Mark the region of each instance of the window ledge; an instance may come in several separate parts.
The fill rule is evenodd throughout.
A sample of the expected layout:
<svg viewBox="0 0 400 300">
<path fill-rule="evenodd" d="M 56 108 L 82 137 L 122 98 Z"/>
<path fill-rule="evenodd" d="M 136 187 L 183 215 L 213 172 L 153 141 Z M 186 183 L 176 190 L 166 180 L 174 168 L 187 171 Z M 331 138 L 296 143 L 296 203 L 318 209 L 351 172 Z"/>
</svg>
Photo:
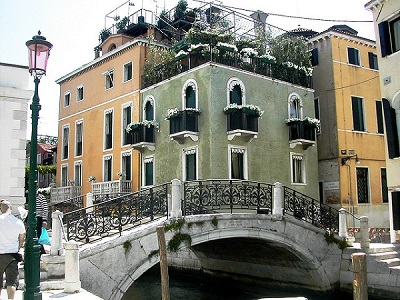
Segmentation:
<svg viewBox="0 0 400 300">
<path fill-rule="evenodd" d="M 227 132 L 228 140 L 231 141 L 235 138 L 238 137 L 243 137 L 243 138 L 246 142 L 250 142 L 254 139 L 258 137 L 258 132 L 249 131 L 245 130 L 238 129 L 230 131 Z"/>
<path fill-rule="evenodd" d="M 141 142 L 141 143 L 134 144 L 133 143 L 132 148 L 139 151 L 145 150 L 143 149 L 147 148 L 151 151 L 155 151 L 155 143 Z"/>
<path fill-rule="evenodd" d="M 184 131 L 176 133 L 170 135 L 171 140 L 175 140 L 177 143 L 181 144 L 183 143 L 185 138 L 189 138 L 193 140 L 191 141 L 198 141 L 199 136 L 199 132 L 187 131 Z"/>
<path fill-rule="evenodd" d="M 316 142 L 311 140 L 299 139 L 295 139 L 297 140 L 290 140 L 289 143 L 291 149 L 295 148 L 298 145 L 303 145 L 303 149 L 305 150 L 309 148 L 307 147 L 314 146 L 315 146 Z"/>
</svg>

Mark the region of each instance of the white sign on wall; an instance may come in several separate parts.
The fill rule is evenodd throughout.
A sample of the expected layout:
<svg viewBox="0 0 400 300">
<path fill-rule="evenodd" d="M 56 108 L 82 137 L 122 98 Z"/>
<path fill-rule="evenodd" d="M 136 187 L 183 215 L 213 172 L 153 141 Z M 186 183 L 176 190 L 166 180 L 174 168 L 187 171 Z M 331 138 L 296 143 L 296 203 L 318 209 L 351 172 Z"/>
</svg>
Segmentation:
<svg viewBox="0 0 400 300">
<path fill-rule="evenodd" d="M 323 185 L 323 189 L 326 190 L 338 190 L 339 188 L 339 181 L 334 181 L 336 182 L 324 182 Z"/>
</svg>

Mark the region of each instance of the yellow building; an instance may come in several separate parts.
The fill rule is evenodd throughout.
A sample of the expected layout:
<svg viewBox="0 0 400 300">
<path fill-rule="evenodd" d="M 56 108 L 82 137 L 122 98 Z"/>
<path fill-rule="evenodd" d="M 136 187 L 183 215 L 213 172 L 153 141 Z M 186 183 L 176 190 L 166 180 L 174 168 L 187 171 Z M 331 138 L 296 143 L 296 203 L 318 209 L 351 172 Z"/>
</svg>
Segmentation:
<svg viewBox="0 0 400 300">
<path fill-rule="evenodd" d="M 396 0 L 375 0 L 367 2 L 365 8 L 372 11 L 376 35 L 378 42 L 378 59 L 380 71 L 380 83 L 384 108 L 387 149 L 386 153 L 387 179 L 389 194 L 390 224 L 391 232 L 391 242 L 400 242 L 400 146 L 399 142 L 400 124 L 400 42 L 400 1 Z"/>
<path fill-rule="evenodd" d="M 336 207 L 343 207 L 358 216 L 368 216 L 370 227 L 389 227 L 388 200 L 387 194 L 384 131 L 383 116 L 375 42 L 358 36 L 356 31 L 345 25 L 337 25 L 310 38 L 309 44 L 312 55 L 313 69 L 313 83 L 315 91 L 315 103 L 316 115 L 321 121 L 321 126 L 318 141 L 319 175 L 321 201 Z M 359 223 L 355 221 L 350 223 L 358 228 Z"/>
<path fill-rule="evenodd" d="M 67 195 L 71 194 L 70 189 L 76 189 L 75 195 L 83 195 L 93 191 L 104 192 L 135 191 L 139 186 L 139 155 L 137 151 L 132 151 L 132 135 L 126 132 L 126 126 L 133 121 L 138 121 L 140 117 L 139 101 L 142 69 L 148 44 L 147 38 L 134 38 L 120 34 L 114 34 L 104 41 L 97 51 L 101 51 L 102 55 L 97 54 L 93 61 L 62 77 L 56 81 L 60 86 L 58 171 L 57 180 L 57 187 L 66 187 Z"/>
</svg>

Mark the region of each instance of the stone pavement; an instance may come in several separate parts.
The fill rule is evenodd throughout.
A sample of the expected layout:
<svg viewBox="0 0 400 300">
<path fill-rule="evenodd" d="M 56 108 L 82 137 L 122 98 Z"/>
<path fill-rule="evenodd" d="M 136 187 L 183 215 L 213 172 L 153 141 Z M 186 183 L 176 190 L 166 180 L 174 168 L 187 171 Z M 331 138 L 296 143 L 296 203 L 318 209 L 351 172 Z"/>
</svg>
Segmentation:
<svg viewBox="0 0 400 300">
<path fill-rule="evenodd" d="M 69 300 L 76 300 L 80 299 L 89 300 L 102 300 L 102 298 L 96 296 L 90 293 L 83 289 L 82 288 L 80 293 L 75 293 L 71 294 L 67 293 L 64 293 L 63 290 L 52 290 L 42 291 L 42 300 L 48 300 L 56 298 L 58 299 Z M 14 300 L 22 300 L 23 298 L 23 291 L 21 290 L 17 290 L 15 296 Z M 7 300 L 7 294 L 6 289 L 2 289 L 1 291 L 1 295 L 0 300 Z"/>
</svg>

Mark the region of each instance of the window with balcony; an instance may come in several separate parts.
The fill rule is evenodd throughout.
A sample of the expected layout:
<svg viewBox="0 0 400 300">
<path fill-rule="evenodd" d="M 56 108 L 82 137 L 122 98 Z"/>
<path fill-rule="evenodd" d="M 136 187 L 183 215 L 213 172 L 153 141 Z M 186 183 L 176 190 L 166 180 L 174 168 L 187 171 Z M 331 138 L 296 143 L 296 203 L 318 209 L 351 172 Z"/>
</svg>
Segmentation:
<svg viewBox="0 0 400 300">
<path fill-rule="evenodd" d="M 122 172 L 124 175 L 124 179 L 130 181 L 128 180 L 132 180 L 132 162 L 131 153 L 130 151 L 128 152 L 123 152 L 122 155 Z"/>
<path fill-rule="evenodd" d="M 68 186 L 68 164 L 65 164 L 61 165 L 61 186 L 63 187 Z"/>
<path fill-rule="evenodd" d="M 305 173 L 305 169 L 304 156 L 301 154 L 295 153 L 291 153 L 291 182 L 294 184 L 305 184 L 306 182 Z"/>
<path fill-rule="evenodd" d="M 381 48 L 382 57 L 385 57 L 400 50 L 400 17 L 395 17 L 395 18 L 379 23 L 378 25 Z"/>
<path fill-rule="evenodd" d="M 76 162 L 75 161 L 74 168 L 74 182 L 75 186 L 82 186 L 82 162 L 80 161 Z"/>
<path fill-rule="evenodd" d="M 193 140 L 197 142 L 199 133 L 198 126 L 198 122 L 200 111 L 198 107 L 198 89 L 196 81 L 190 78 L 184 85 L 182 91 L 182 111 L 177 108 L 172 109 L 168 109 L 167 113 L 167 117 L 170 121 L 170 138 L 181 144 L 187 136 Z"/>
<path fill-rule="evenodd" d="M 197 157 L 198 159 L 197 152 L 198 150 L 196 146 L 195 148 L 191 148 L 185 149 L 183 151 L 182 163 L 183 169 L 183 179 L 184 181 L 197 180 L 198 178 L 198 170 L 197 165 L 198 167 Z"/>
<path fill-rule="evenodd" d="M 84 98 L 84 87 L 85 86 L 81 85 L 77 87 L 77 100 L 78 102 L 83 100 Z"/>
<path fill-rule="evenodd" d="M 69 155 L 69 125 L 65 125 L 63 126 L 62 135 L 62 159 L 68 159 Z"/>
<path fill-rule="evenodd" d="M 133 67 L 132 62 L 128 62 L 130 63 L 126 63 L 123 68 L 123 74 L 124 82 L 130 81 L 132 79 L 133 73 Z"/>
<path fill-rule="evenodd" d="M 112 155 L 105 155 L 103 158 L 103 182 L 112 181 Z"/>
<path fill-rule="evenodd" d="M 236 146 L 228 145 L 229 175 L 229 179 L 234 179 L 247 180 L 248 178 L 247 154 L 247 149 L 244 147 L 240 147 Z"/>
<path fill-rule="evenodd" d="M 83 120 L 80 120 L 76 122 L 75 139 L 75 156 L 77 157 L 82 156 L 83 152 Z"/>
<path fill-rule="evenodd" d="M 64 100 L 63 105 L 64 107 L 68 107 L 70 104 L 71 98 L 71 94 L 69 91 L 65 93 L 64 96 Z"/>
<path fill-rule="evenodd" d="M 303 115 L 303 107 L 301 99 L 297 94 L 293 93 L 289 96 L 288 106 L 289 112 L 289 119 L 302 119 Z"/>
<path fill-rule="evenodd" d="M 111 149 L 112 149 L 113 145 L 113 110 L 106 110 L 104 114 L 104 150 Z"/>
<path fill-rule="evenodd" d="M 132 122 L 132 104 L 130 103 L 123 105 L 122 118 L 122 144 L 123 146 L 128 145 L 132 143 L 132 135 L 131 133 L 126 131 L 127 126 Z"/>
<path fill-rule="evenodd" d="M 347 48 L 348 56 L 348 63 L 353 65 L 360 66 L 360 59 L 359 50 L 355 48 L 349 47 Z"/>
<path fill-rule="evenodd" d="M 356 168 L 357 184 L 357 195 L 358 203 L 369 203 L 369 185 L 368 183 L 369 179 L 368 168 Z"/>
<path fill-rule="evenodd" d="M 127 131 L 132 137 L 132 147 L 139 151 L 144 148 L 148 148 L 149 150 L 154 151 L 155 149 L 155 132 L 159 125 L 154 119 L 155 114 L 154 107 L 155 100 L 153 96 L 149 95 L 145 98 L 142 121 L 138 122 L 132 122 L 127 126 Z"/>
<path fill-rule="evenodd" d="M 146 186 L 150 186 L 154 185 L 154 157 L 145 157 L 143 161 L 143 175 L 144 173 L 143 180 L 143 185 Z"/>
<path fill-rule="evenodd" d="M 365 131 L 364 110 L 364 102 L 362 98 L 356 97 L 351 97 L 352 99 L 352 105 L 353 125 L 353 130 L 358 131 Z"/>
</svg>

